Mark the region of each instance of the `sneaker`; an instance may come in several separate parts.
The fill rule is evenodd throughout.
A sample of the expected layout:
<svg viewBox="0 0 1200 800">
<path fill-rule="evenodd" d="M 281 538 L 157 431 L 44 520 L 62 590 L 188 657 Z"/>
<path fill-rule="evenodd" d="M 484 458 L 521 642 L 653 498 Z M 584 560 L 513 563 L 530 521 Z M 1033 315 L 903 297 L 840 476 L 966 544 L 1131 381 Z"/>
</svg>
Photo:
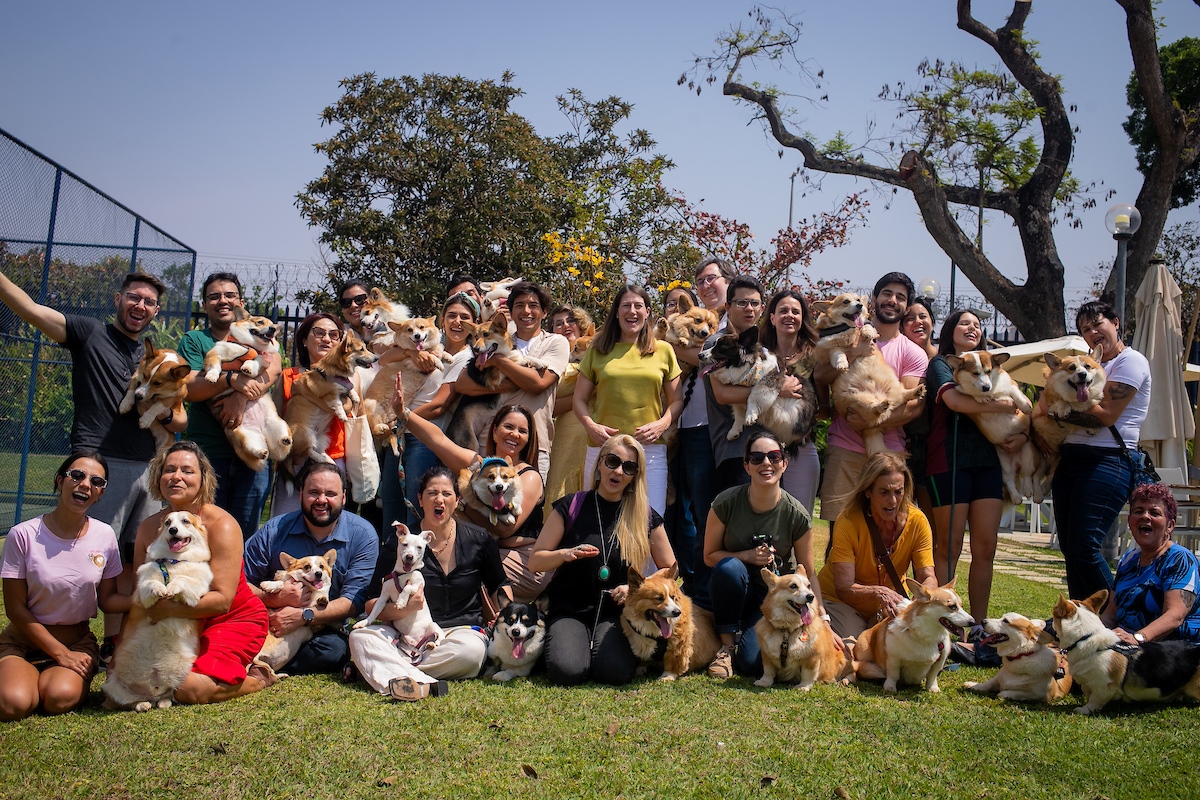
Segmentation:
<svg viewBox="0 0 1200 800">
<path fill-rule="evenodd" d="M 731 645 L 725 645 L 721 647 L 713 660 L 707 668 L 707 674 L 714 679 L 723 680 L 733 677 L 733 661 L 734 647 Z"/>
</svg>

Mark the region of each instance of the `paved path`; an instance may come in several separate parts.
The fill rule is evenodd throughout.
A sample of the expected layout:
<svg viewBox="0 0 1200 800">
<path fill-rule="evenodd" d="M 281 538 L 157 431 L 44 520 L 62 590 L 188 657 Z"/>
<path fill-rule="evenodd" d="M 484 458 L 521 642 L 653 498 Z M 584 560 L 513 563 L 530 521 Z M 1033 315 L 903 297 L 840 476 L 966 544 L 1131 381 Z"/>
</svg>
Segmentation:
<svg viewBox="0 0 1200 800">
<path fill-rule="evenodd" d="M 1019 531 L 1011 533 L 1000 532 L 994 566 L 996 571 L 1037 582 L 1056 585 L 1064 583 L 1065 568 L 1061 552 L 1050 547 L 1050 537 L 1049 533 L 1037 534 Z M 962 557 L 963 562 L 970 562 L 970 538 L 968 534 Z"/>
</svg>

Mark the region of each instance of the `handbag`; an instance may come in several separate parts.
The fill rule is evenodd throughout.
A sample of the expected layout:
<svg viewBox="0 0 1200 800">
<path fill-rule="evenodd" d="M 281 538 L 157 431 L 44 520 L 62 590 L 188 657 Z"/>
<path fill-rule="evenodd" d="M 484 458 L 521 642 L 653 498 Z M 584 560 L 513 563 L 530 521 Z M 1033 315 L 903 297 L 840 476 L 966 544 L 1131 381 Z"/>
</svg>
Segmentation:
<svg viewBox="0 0 1200 800">
<path fill-rule="evenodd" d="M 1132 482 L 1130 488 L 1130 494 L 1137 486 L 1161 482 L 1155 467 L 1148 453 L 1139 446 L 1136 450 L 1132 451 L 1128 449 L 1115 425 L 1110 425 L 1109 429 L 1120 448 L 1124 458 L 1129 461 L 1132 468 Z"/>
<path fill-rule="evenodd" d="M 346 470 L 351 488 L 351 500 L 361 505 L 374 501 L 380 486 L 381 472 L 377 453 L 367 417 L 360 414 L 347 418 L 344 422 L 346 449 Z M 355 374 L 355 382 L 361 397 L 361 382 L 358 374 Z"/>
</svg>

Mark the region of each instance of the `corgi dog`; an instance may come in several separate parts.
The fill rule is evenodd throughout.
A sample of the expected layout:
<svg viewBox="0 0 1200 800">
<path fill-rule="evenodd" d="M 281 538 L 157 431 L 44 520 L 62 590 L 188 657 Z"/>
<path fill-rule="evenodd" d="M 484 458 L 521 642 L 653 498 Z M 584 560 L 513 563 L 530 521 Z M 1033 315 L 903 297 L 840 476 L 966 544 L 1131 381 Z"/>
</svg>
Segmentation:
<svg viewBox="0 0 1200 800">
<path fill-rule="evenodd" d="M 308 458 L 333 464 L 326 451 L 330 445 L 328 429 L 333 418 L 347 420 L 342 398 L 350 397 L 352 404 L 360 401 L 353 379 L 357 368 L 368 368 L 379 359 L 353 332 L 348 330 L 338 343 L 309 370 L 299 375 L 292 384 L 292 395 L 285 408 L 285 416 L 293 441 L 293 459 L 301 463 Z"/>
<path fill-rule="evenodd" d="M 214 384 L 220 379 L 222 367 L 233 366 L 240 363 L 239 371 L 253 378 L 261 374 L 267 367 L 266 354 L 279 355 L 279 349 L 276 340 L 277 326 L 267 318 L 247 315 L 243 309 L 235 308 L 236 320 L 231 324 L 229 339 L 215 344 L 204 356 L 204 379 Z M 269 394 L 265 394 L 256 400 L 247 402 L 241 424 L 236 428 L 226 430 L 226 435 L 238 456 L 255 471 L 263 471 L 269 460 L 279 462 L 287 458 L 292 448 L 292 437 L 285 422 L 281 419 Z M 231 388 L 216 395 L 213 399 L 224 397 L 234 392 Z"/>
<path fill-rule="evenodd" d="M 952 637 L 963 638 L 964 628 L 974 624 L 972 617 L 963 610 L 961 600 L 953 588 L 955 582 L 931 589 L 909 578 L 904 581 L 913 596 L 896 618 L 883 620 L 867 630 L 856 641 L 853 654 L 858 678 L 884 680 L 883 690 L 896 693 L 899 683 L 922 685 L 930 692 L 940 692 L 937 679 L 949 656 Z"/>
<path fill-rule="evenodd" d="M 1009 613 L 998 619 L 988 619 L 983 622 L 984 637 L 980 643 L 994 646 L 1003 663 L 996 675 L 986 682 L 965 682 L 964 688 L 980 693 L 995 694 L 1004 700 L 1052 703 L 1062 699 L 1070 690 L 1072 679 L 1061 660 L 1057 649 L 1051 646 L 1055 637 L 1046 631 L 1044 620 L 1032 621 L 1020 614 Z"/>
<path fill-rule="evenodd" d="M 381 354 L 395 345 L 393 331 L 389 324 L 403 322 L 412 316 L 410 310 L 404 304 L 393 301 L 384 295 L 381 289 L 374 287 L 370 291 L 362 309 L 360 320 L 365 342 L 372 351 Z"/>
<path fill-rule="evenodd" d="M 263 581 L 258 586 L 265 592 L 280 591 L 288 581 L 303 584 L 311 591 L 307 608 L 323 609 L 328 605 L 336 554 L 336 550 L 330 549 L 322 556 L 295 558 L 283 551 L 280 555 L 281 570 L 277 571 L 273 580 Z M 313 638 L 314 630 L 308 625 L 304 625 L 280 638 L 268 633 L 265 643 L 253 662 L 262 666 L 276 677 L 288 677 L 286 673 L 276 672 L 293 659 L 301 645 Z"/>
<path fill-rule="evenodd" d="M 504 682 L 520 677 L 528 677 L 544 650 L 545 642 L 545 602 L 540 598 L 536 604 L 510 603 L 500 610 L 497 616 L 488 647 L 488 655 L 492 662 L 486 674 L 494 680 Z"/>
<path fill-rule="evenodd" d="M 399 445 L 394 428 L 396 419 L 391 402 L 397 374 L 401 375 L 403 396 L 406 406 L 430 380 L 440 385 L 444 368 L 453 359 L 445 351 L 441 341 L 441 332 L 436 325 L 436 317 L 414 317 L 401 322 L 388 322 L 395 347 L 412 353 L 429 352 L 442 365 L 429 373 L 422 372 L 411 357 L 381 365 L 364 394 L 363 411 L 368 419 L 372 433 L 378 444 L 387 443 L 394 455 L 399 456 Z"/>
<path fill-rule="evenodd" d="M 569 355 L 569 363 L 579 363 L 595 338 L 595 325 L 590 323 L 587 328 L 576 340 Z"/>
<path fill-rule="evenodd" d="M 656 338 L 686 349 L 699 347 L 719 329 L 719 317 L 714 313 L 701 306 L 694 305 L 685 293 L 679 297 L 677 311 L 657 321 L 655 329 Z"/>
<path fill-rule="evenodd" d="M 1100 362 L 1102 348 L 1096 347 L 1090 354 L 1060 358 L 1048 352 L 1042 357 L 1046 365 L 1043 370 L 1046 414 L 1035 413 L 1033 417 L 1033 430 L 1052 455 L 1041 471 L 1043 494 L 1049 494 L 1050 483 L 1059 460 L 1058 449 L 1071 432 L 1084 431 L 1094 434 L 1096 430 L 1075 425 L 1060 419 L 1074 412 L 1086 412 L 1096 407 L 1102 400 L 1107 376 Z"/>
<path fill-rule="evenodd" d="M 147 336 L 144 340 L 144 355 L 129 383 L 128 389 L 119 406 L 120 414 L 128 413 L 136 406 L 144 409 L 139 418 L 139 428 L 151 430 L 157 449 L 165 447 L 174 437 L 159 420 L 169 410 L 174 414 L 180 412 L 187 395 L 187 383 L 191 371 L 186 361 L 173 350 L 156 348 Z"/>
<path fill-rule="evenodd" d="M 503 318 L 494 316 L 491 320 L 477 325 L 466 321 L 462 323 L 467 333 L 467 342 L 473 358 L 466 364 L 465 372 L 472 380 L 494 392 L 498 392 L 504 376 L 491 360 L 502 356 L 516 364 L 544 371 L 547 366 L 543 361 L 527 356 L 518 349 Z M 469 449 L 479 451 L 486 438 L 487 429 L 497 400 L 496 393 L 476 396 L 462 396 L 446 430 L 447 437 L 460 446 Z"/>
<path fill-rule="evenodd" d="M 480 289 L 484 293 L 481 299 L 481 305 L 482 321 L 487 322 L 505 305 L 513 286 L 520 282 L 522 278 L 505 277 L 498 281 L 480 283 Z"/>
<path fill-rule="evenodd" d="M 886 449 L 882 427 L 894 413 L 911 401 L 925 397 L 925 385 L 921 383 L 910 389 L 906 389 L 879 352 L 873 349 L 871 353 L 851 360 L 852 351 L 864 335 L 874 341 L 879 337 L 877 331 L 863 320 L 866 298 L 847 292 L 828 302 L 814 303 L 814 309 L 822 309 L 815 323 L 820 337 L 816 346 L 818 359 L 825 357 L 839 372 L 830 388 L 831 399 L 838 413 L 845 415 L 852 410 L 868 423 L 861 432 L 867 457 Z"/>
<path fill-rule="evenodd" d="M 727 334 L 718 339 L 709 354 L 709 362 L 700 372 L 701 377 L 710 373 L 713 379 L 725 384 L 750 387 L 750 394 L 746 404 L 733 404 L 733 424 L 726 438 L 731 441 L 738 438 L 746 425 L 759 425 L 771 432 L 785 447 L 801 440 L 811 431 L 817 408 L 817 398 L 811 375 L 802 378 L 805 388 L 800 398 L 780 397 L 780 390 L 788 374 L 781 369 L 776 357 L 758 343 L 758 326 L 752 326 L 739 335 Z"/>
<path fill-rule="evenodd" d="M 398 536 L 396 561 L 393 572 L 384 577 L 380 596 L 368 616 L 354 625 L 354 629 L 362 628 L 373 623 L 389 603 L 400 609 L 405 608 L 414 595 L 425 585 L 425 579 L 420 571 L 424 565 L 423 559 L 429 542 L 433 535 L 431 531 L 423 531 L 419 534 L 412 534 L 406 526 L 398 522 L 392 522 Z M 445 635 L 443 629 L 434 622 L 427 607 L 423 606 L 416 612 L 390 623 L 401 635 L 403 644 L 411 655 L 419 657 L 425 650 L 435 647 Z"/>
<path fill-rule="evenodd" d="M 798 564 L 794 574 L 778 576 L 770 569 L 763 568 L 760 573 L 768 588 L 767 596 L 761 606 L 763 617 L 754 625 L 762 657 L 763 675 L 754 685 L 766 688 L 778 681 L 798 684 L 798 688 L 808 692 L 817 682 L 847 684 L 856 681 L 855 665 L 845 652 L 836 646 L 835 636 L 827 621 L 816 616 L 816 599 L 804 567 Z"/>
<path fill-rule="evenodd" d="M 678 570 L 676 563 L 645 578 L 637 568 L 630 567 L 628 577 L 628 592 L 621 616 L 621 627 L 636 657 L 641 663 L 662 662 L 664 669 L 658 680 L 671 681 L 689 672 L 703 671 L 717 654 L 720 644 L 711 613 L 694 605 L 677 584 Z"/>
<path fill-rule="evenodd" d="M 523 490 L 516 468 L 507 457 L 503 458 L 493 456 L 485 458 L 480 462 L 460 471 L 458 478 L 458 491 L 464 506 L 474 509 L 488 518 L 492 524 L 513 525 L 522 512 Z"/>
<path fill-rule="evenodd" d="M 1181 640 L 1159 642 L 1147 641 L 1139 645 L 1123 645 L 1116 633 L 1106 627 L 1098 615 L 1109 598 L 1109 591 L 1102 588 L 1084 601 L 1072 601 L 1060 595 L 1053 612 L 1053 621 L 1061 651 L 1066 656 L 1073 679 L 1081 686 L 1086 703 L 1074 709 L 1075 713 L 1090 715 L 1099 711 L 1113 698 L 1135 701 L 1164 701 L 1186 696 L 1200 701 L 1200 644 Z"/>
<path fill-rule="evenodd" d="M 981 410 L 966 412 L 986 438 L 995 445 L 1003 443 L 1008 437 L 1020 433 L 1026 434 L 1026 440 L 1019 451 L 1012 455 L 997 448 L 1008 501 L 1019 505 L 1024 497 L 1029 497 L 1039 504 L 1044 499 L 1040 480 L 1034 481 L 1040 466 L 1040 456 L 1029 435 L 1033 405 L 1001 366 L 1010 358 L 1008 353 L 991 354 L 985 351 L 971 351 L 960 357 L 946 355 L 946 360 L 953 371 L 954 381 L 959 392 L 977 401 L 981 407 L 1002 398 L 1010 400 L 1017 407 L 1017 413 L 988 413 Z"/>
<path fill-rule="evenodd" d="M 154 623 L 146 611 L 163 597 L 194 608 L 209 590 L 213 579 L 206 529 L 200 518 L 188 511 L 166 513 L 161 522 L 158 535 L 147 548 L 145 563 L 138 568 L 132 601 L 103 689 L 106 695 L 105 706 L 110 709 L 133 709 L 140 712 L 171 706 L 174 693 L 188 676 L 197 657 L 202 620 L 170 616 Z"/>
</svg>

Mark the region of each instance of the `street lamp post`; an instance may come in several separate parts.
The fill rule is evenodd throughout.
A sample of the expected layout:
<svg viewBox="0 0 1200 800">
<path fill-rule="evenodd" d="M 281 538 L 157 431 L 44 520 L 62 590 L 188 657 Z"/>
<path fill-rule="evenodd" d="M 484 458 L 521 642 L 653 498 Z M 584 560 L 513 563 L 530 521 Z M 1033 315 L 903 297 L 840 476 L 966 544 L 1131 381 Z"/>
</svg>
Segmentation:
<svg viewBox="0 0 1200 800">
<path fill-rule="evenodd" d="M 791 230 L 793 223 L 794 197 L 794 183 L 797 176 L 800 171 L 800 167 L 797 167 L 793 172 L 790 177 L 789 213 L 788 218 L 788 229 Z"/>
<path fill-rule="evenodd" d="M 1117 253 L 1114 265 L 1114 306 L 1123 331 L 1127 329 L 1125 314 L 1127 245 L 1129 241 L 1140 227 L 1141 215 L 1137 208 L 1128 204 L 1116 204 L 1107 211 L 1105 225 L 1117 243 Z"/>
</svg>

